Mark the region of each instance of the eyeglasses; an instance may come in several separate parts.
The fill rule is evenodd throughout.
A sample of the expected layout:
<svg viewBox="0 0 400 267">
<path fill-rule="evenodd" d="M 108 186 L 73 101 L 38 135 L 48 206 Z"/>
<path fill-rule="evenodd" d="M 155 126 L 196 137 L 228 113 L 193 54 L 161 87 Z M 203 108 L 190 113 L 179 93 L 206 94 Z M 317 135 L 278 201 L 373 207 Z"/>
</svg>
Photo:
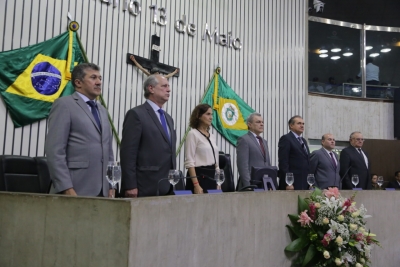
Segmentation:
<svg viewBox="0 0 400 267">
<path fill-rule="evenodd" d="M 365 141 L 365 139 L 363 138 L 353 138 L 354 140 L 359 141 Z"/>
</svg>

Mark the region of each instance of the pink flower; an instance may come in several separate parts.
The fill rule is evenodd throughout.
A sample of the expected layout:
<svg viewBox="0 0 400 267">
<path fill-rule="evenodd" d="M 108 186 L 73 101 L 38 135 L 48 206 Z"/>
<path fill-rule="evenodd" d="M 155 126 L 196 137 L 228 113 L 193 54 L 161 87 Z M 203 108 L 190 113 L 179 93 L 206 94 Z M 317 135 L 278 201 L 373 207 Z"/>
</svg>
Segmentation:
<svg viewBox="0 0 400 267">
<path fill-rule="evenodd" d="M 323 192 L 324 193 L 326 197 L 330 199 L 332 196 L 335 197 L 336 200 L 340 194 L 338 189 L 336 188 L 329 187 L 328 189 L 324 189 Z"/>
<path fill-rule="evenodd" d="M 315 204 L 314 203 L 310 203 L 309 205 L 310 211 L 310 216 L 312 220 L 315 220 L 316 208 Z"/>
<path fill-rule="evenodd" d="M 300 222 L 303 227 L 307 225 L 308 227 L 311 221 L 312 222 L 314 221 L 308 216 L 307 211 L 306 209 L 305 211 L 301 212 L 299 216 L 299 220 L 296 222 Z"/>
<path fill-rule="evenodd" d="M 343 208 L 346 207 L 350 207 L 352 203 L 351 199 L 346 199 L 344 203 L 343 204 Z"/>
<path fill-rule="evenodd" d="M 330 241 L 331 241 L 331 237 L 330 234 L 327 233 L 327 235 L 326 233 L 321 241 L 322 245 L 325 247 L 327 247 L 328 246 Z"/>
</svg>

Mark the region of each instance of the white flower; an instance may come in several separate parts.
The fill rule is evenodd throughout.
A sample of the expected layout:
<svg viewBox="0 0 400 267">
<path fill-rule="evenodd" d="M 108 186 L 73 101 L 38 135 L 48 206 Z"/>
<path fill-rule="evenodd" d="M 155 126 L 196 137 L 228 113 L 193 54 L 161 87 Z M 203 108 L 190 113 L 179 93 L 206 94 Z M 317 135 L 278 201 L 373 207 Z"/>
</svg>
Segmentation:
<svg viewBox="0 0 400 267">
<path fill-rule="evenodd" d="M 354 218 L 358 217 L 360 214 L 360 212 L 358 211 L 354 212 L 353 212 L 351 216 Z"/>
<path fill-rule="evenodd" d="M 337 218 L 339 222 L 340 221 L 343 222 L 344 220 L 344 216 L 343 215 L 339 215 Z"/>
<path fill-rule="evenodd" d="M 323 253 L 323 255 L 325 259 L 329 259 L 330 257 L 330 256 L 329 252 L 325 250 Z"/>
<path fill-rule="evenodd" d="M 357 230 L 358 226 L 355 224 L 349 224 L 350 228 L 350 230 L 354 231 Z"/>
<path fill-rule="evenodd" d="M 315 202 L 315 206 L 317 209 L 321 207 L 321 204 L 317 202 L 316 204 Z"/>
<path fill-rule="evenodd" d="M 338 246 L 342 246 L 343 242 L 343 240 L 341 236 L 338 236 L 335 241 L 336 242 Z"/>
<path fill-rule="evenodd" d="M 323 224 L 328 224 L 329 223 L 329 219 L 325 217 L 323 220 Z"/>
<path fill-rule="evenodd" d="M 360 261 L 363 265 L 365 263 L 365 259 L 364 258 L 360 258 Z"/>
<path fill-rule="evenodd" d="M 363 267 L 362 264 L 358 263 L 357 262 L 355 266 L 358 267 Z"/>
<path fill-rule="evenodd" d="M 340 266 L 342 263 L 341 259 L 337 258 L 335 260 L 335 264 L 338 266 Z"/>
</svg>

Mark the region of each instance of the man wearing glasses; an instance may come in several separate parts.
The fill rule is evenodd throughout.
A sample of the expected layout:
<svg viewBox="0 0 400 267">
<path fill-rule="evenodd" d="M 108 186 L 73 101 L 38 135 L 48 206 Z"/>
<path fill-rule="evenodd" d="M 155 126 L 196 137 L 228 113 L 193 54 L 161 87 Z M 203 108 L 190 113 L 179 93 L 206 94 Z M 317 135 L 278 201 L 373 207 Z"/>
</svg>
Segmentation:
<svg viewBox="0 0 400 267">
<path fill-rule="evenodd" d="M 343 179 L 342 188 L 345 189 L 352 189 L 354 186 L 351 180 L 353 175 L 358 175 L 359 181 L 356 187 L 364 189 L 371 189 L 370 168 L 370 163 L 367 156 L 366 152 L 362 150 L 364 140 L 363 136 L 361 132 L 353 132 L 350 136 L 350 146 L 342 150 L 340 157 L 340 175 Z"/>
</svg>

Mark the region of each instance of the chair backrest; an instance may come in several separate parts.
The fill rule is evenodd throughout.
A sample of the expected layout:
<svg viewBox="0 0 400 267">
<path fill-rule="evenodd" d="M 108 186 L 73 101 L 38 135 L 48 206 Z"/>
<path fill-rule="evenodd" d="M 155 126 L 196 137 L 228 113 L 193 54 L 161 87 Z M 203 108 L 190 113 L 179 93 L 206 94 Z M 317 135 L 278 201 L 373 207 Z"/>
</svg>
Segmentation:
<svg viewBox="0 0 400 267">
<path fill-rule="evenodd" d="M 268 190 L 269 189 L 264 187 L 263 179 L 264 175 L 268 175 L 272 180 L 275 188 L 276 190 L 278 188 L 277 177 L 277 167 L 275 166 L 271 166 L 269 167 L 252 167 L 251 170 L 251 179 L 250 184 L 253 185 L 258 185 L 256 186 L 266 189 L 264 190 Z"/>
<path fill-rule="evenodd" d="M 50 174 L 49 171 L 47 163 L 47 158 L 45 157 L 35 157 L 34 159 L 36 162 L 37 169 L 40 186 L 40 193 L 43 193 L 48 194 L 50 190 L 51 182 Z"/>
<path fill-rule="evenodd" d="M 36 162 L 33 158 L 26 156 L 6 155 L 2 155 L 0 158 L 0 190 L 3 191 L 16 192 L 37 193 L 41 193 L 41 190 L 36 163 Z"/>
<path fill-rule="evenodd" d="M 226 154 L 222 152 L 220 152 L 219 157 L 219 167 L 224 170 L 225 177 L 225 181 L 221 186 L 222 191 L 225 192 L 234 192 L 235 190 L 234 182 L 234 178 L 231 163 L 231 159 L 230 154 Z"/>
</svg>

